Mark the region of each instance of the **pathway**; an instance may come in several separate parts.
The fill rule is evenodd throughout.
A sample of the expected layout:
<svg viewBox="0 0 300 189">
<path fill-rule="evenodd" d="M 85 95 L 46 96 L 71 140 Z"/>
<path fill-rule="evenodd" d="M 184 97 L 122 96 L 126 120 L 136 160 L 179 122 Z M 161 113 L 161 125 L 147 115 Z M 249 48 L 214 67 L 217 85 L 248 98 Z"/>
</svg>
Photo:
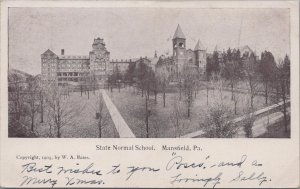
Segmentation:
<svg viewBox="0 0 300 189">
<path fill-rule="evenodd" d="M 253 137 L 258 137 L 267 132 L 267 127 L 270 126 L 274 125 L 274 124 L 283 119 L 283 117 L 284 117 L 282 112 L 276 112 L 269 115 L 267 115 L 255 121 L 253 125 L 252 130 Z M 241 128 L 238 133 L 237 137 L 245 137 L 245 133 L 243 129 L 244 128 Z M 288 115 L 290 111 L 290 108 L 287 109 Z"/>
<path fill-rule="evenodd" d="M 252 130 L 253 133 L 253 137 L 257 137 L 263 134 L 267 131 L 267 127 L 279 121 L 283 118 L 283 113 L 279 112 L 276 112 L 269 115 L 264 116 L 258 119 L 254 122 Z M 283 105 L 283 102 L 280 102 L 280 103 L 272 105 L 256 111 L 255 113 L 254 111 L 254 116 L 257 116 L 267 112 L 273 109 Z M 180 137 L 185 138 L 196 138 L 200 137 L 203 133 L 203 131 L 202 130 L 199 130 Z M 236 123 L 241 121 L 247 116 L 245 115 L 234 119 L 233 122 Z M 243 137 L 246 135 L 245 134 L 242 127 L 238 132 L 238 136 L 236 137 Z M 288 107 L 287 109 L 288 115 L 290 112 L 290 107 Z M 287 103 L 291 102 L 288 99 Z"/>
<path fill-rule="evenodd" d="M 106 104 L 107 108 L 108 109 L 115 126 L 117 131 L 118 131 L 120 138 L 135 138 L 135 135 L 134 135 L 129 127 L 114 104 L 113 103 L 110 98 L 107 94 L 105 90 L 102 89 L 101 92 L 103 96 L 103 98 Z"/>
</svg>

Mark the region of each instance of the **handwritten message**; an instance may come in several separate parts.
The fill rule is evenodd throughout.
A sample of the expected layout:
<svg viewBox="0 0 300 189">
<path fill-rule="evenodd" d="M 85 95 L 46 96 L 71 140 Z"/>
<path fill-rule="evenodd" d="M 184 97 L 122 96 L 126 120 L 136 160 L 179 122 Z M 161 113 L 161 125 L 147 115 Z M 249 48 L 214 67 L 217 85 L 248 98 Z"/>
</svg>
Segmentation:
<svg viewBox="0 0 300 189">
<path fill-rule="evenodd" d="M 229 183 L 233 187 L 237 183 L 253 184 L 258 187 L 266 187 L 268 182 L 272 182 L 272 180 L 263 170 L 263 164 L 259 160 L 250 158 L 246 154 L 242 154 L 235 159 L 223 161 L 208 154 L 202 154 L 193 159 L 198 159 L 192 161 L 186 156 L 171 152 L 168 158 L 152 160 L 157 162 L 154 164 L 159 166 L 151 166 L 151 161 L 146 159 L 142 162 L 135 163 L 135 161 L 124 164 L 122 161 L 100 162 L 95 159 L 80 155 L 29 156 L 22 156 L 18 155 L 16 158 L 23 162 L 19 168 L 20 181 L 19 186 L 24 187 L 36 186 L 43 187 L 97 187 L 106 187 L 112 185 L 112 182 L 133 182 L 137 181 L 141 182 L 141 179 L 154 180 L 164 178 L 163 181 L 174 187 L 187 185 L 193 183 L 200 187 L 205 187 L 210 188 L 221 187 L 223 183 Z M 60 160 L 76 160 L 64 165 Z"/>
</svg>

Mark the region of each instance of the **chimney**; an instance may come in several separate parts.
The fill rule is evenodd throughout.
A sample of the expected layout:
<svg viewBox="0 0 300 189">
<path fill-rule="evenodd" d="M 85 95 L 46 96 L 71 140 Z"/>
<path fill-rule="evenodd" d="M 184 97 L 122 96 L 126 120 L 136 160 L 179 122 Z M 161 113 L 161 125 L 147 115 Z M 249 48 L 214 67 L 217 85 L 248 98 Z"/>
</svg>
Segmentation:
<svg viewBox="0 0 300 189">
<path fill-rule="evenodd" d="M 64 55 L 64 49 L 61 49 L 61 55 Z"/>
</svg>

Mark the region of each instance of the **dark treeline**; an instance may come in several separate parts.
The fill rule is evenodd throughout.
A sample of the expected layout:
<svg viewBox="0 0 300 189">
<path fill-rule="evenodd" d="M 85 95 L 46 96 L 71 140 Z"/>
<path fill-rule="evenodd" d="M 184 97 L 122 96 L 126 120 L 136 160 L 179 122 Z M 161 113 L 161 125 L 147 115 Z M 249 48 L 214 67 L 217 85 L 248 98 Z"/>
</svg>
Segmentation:
<svg viewBox="0 0 300 189">
<path fill-rule="evenodd" d="M 272 53 L 268 51 L 262 52 L 260 58 L 253 53 L 254 52 L 241 54 L 240 51 L 235 49 L 231 50 L 230 48 L 225 52 L 219 52 L 215 51 L 212 56 L 207 57 L 206 75 L 208 80 L 211 78 L 212 74 L 220 73 L 222 77 L 226 79 L 230 85 L 231 88 L 233 89 L 237 81 L 246 81 L 246 82 L 250 80 L 251 84 L 259 82 L 259 83 L 263 84 L 264 88 L 263 90 L 265 98 L 265 103 L 268 104 L 269 99 L 269 93 L 276 91 L 277 98 L 279 98 L 280 90 L 280 81 L 284 79 L 286 93 L 289 94 L 290 92 L 290 58 L 286 55 L 283 60 L 279 60 L 276 62 L 274 57 Z"/>
</svg>

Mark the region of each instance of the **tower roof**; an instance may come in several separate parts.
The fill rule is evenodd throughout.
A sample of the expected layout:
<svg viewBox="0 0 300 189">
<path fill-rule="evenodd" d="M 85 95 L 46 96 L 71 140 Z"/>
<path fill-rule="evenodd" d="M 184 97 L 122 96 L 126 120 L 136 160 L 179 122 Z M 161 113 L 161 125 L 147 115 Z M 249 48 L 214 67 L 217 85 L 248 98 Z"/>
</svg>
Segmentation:
<svg viewBox="0 0 300 189">
<path fill-rule="evenodd" d="M 199 39 L 194 49 L 194 51 L 201 50 L 205 50 L 204 46 L 203 45 Z"/>
<path fill-rule="evenodd" d="M 173 39 L 178 38 L 185 39 L 185 37 L 183 33 L 179 24 L 178 24 L 177 28 L 174 34 Z"/>
</svg>

